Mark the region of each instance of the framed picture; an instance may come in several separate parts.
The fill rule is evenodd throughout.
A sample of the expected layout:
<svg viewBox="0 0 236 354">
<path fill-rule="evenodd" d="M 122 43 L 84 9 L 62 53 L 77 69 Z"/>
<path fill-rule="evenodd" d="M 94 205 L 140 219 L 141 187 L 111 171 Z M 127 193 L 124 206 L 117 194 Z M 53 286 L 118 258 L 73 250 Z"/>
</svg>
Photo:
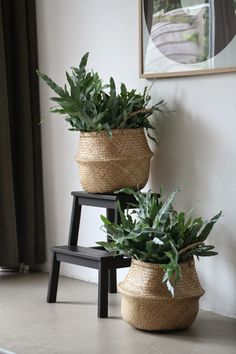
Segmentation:
<svg viewBox="0 0 236 354">
<path fill-rule="evenodd" d="M 236 71 L 236 0 L 139 0 L 140 34 L 140 77 L 147 78 L 211 74 L 216 73 Z"/>
</svg>

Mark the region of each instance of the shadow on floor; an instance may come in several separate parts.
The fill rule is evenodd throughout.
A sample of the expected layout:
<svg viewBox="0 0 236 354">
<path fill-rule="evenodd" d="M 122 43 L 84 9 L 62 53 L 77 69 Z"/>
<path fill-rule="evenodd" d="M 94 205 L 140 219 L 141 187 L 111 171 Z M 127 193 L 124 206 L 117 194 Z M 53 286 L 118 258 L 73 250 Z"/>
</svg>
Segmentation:
<svg viewBox="0 0 236 354">
<path fill-rule="evenodd" d="M 97 306 L 97 302 L 87 302 L 71 301 L 57 301 L 56 304 L 60 304 L 73 305 L 77 305 L 92 306 L 90 305 L 94 306 Z"/>
<path fill-rule="evenodd" d="M 183 340 L 191 342 L 212 343 L 216 345 L 226 345 L 229 343 L 235 342 L 236 346 L 236 320 L 232 318 L 224 317 L 220 317 L 216 315 L 211 313 L 211 317 L 209 319 L 209 313 L 201 311 L 201 314 L 190 328 L 183 330 L 179 330 L 171 332 L 154 332 L 149 335 L 155 335 L 159 334 L 163 336 L 168 336 L 169 339 L 178 340 Z"/>
</svg>

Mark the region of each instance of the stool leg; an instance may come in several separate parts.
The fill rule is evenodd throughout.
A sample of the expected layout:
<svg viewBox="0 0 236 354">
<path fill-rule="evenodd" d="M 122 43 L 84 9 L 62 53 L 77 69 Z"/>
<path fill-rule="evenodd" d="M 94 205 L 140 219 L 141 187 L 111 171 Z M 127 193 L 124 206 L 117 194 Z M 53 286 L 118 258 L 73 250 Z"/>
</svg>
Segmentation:
<svg viewBox="0 0 236 354">
<path fill-rule="evenodd" d="M 109 280 L 108 285 L 110 294 L 111 293 L 117 293 L 117 278 L 116 269 L 110 269 L 108 273 Z M 113 209 L 107 209 L 106 213 L 108 220 L 114 223 L 117 223 L 118 221 L 118 211 Z M 108 236 L 108 240 L 109 242 L 109 238 Z"/>
<path fill-rule="evenodd" d="M 108 270 L 106 266 L 100 262 L 98 272 L 98 309 L 97 316 L 100 318 L 104 318 L 108 316 Z"/>
<path fill-rule="evenodd" d="M 56 302 L 57 293 L 58 285 L 59 272 L 60 268 L 60 263 L 56 258 L 56 254 L 54 251 L 52 254 L 52 259 L 51 270 L 49 276 L 48 290 L 47 297 L 47 301 L 48 303 L 52 303 Z"/>
<path fill-rule="evenodd" d="M 110 269 L 108 272 L 108 284 L 109 292 L 112 293 L 117 293 L 117 276 L 116 269 Z"/>
<path fill-rule="evenodd" d="M 77 196 L 75 196 L 73 197 L 72 208 L 71 217 L 69 234 L 68 245 L 71 246 L 76 246 L 78 242 L 79 224 L 80 226 L 81 211 L 82 207 L 78 203 L 79 201 Z"/>
</svg>

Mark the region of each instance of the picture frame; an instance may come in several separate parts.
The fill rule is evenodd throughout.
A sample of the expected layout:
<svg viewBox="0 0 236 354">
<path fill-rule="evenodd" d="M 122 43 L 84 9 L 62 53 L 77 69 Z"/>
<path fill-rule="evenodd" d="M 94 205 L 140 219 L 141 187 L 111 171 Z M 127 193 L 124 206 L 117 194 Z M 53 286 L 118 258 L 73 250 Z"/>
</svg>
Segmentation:
<svg viewBox="0 0 236 354">
<path fill-rule="evenodd" d="M 236 72 L 236 0 L 144 0 L 138 0 L 139 4 L 139 48 L 140 78 L 159 78 L 201 75 L 232 72 Z"/>
</svg>

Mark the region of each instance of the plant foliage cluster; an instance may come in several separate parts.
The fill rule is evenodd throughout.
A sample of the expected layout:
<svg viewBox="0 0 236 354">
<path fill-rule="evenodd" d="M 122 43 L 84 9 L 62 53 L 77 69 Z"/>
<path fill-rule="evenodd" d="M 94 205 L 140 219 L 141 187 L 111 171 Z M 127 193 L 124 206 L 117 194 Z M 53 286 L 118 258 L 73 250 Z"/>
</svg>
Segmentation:
<svg viewBox="0 0 236 354">
<path fill-rule="evenodd" d="M 53 113 L 64 115 L 66 120 L 71 126 L 70 130 L 88 132 L 105 130 L 110 136 L 113 129 L 133 128 L 139 128 L 154 129 L 148 118 L 155 111 L 162 111 L 163 99 L 150 108 L 146 108 L 151 99 L 147 86 L 142 93 L 138 93 L 133 89 L 129 91 L 123 82 L 120 87 L 120 92 L 117 92 L 115 82 L 111 76 L 109 84 L 104 85 L 97 72 L 87 71 L 86 68 L 89 52 L 82 57 L 79 68 L 72 67 L 72 74 L 66 72 L 67 84 L 62 88 L 46 75 L 37 70 L 37 73 L 58 96 L 50 99 L 55 102 L 58 106 L 50 108 Z"/>
<path fill-rule="evenodd" d="M 192 259 L 194 255 L 200 257 L 217 255 L 217 252 L 213 251 L 214 246 L 204 244 L 214 225 L 221 215 L 221 212 L 216 215 L 209 221 L 204 222 L 202 218 L 192 218 L 191 213 L 179 212 L 173 208 L 172 203 L 178 191 L 177 189 L 166 199 L 163 198 L 162 193 L 160 195 L 149 192 L 147 193 L 136 192 L 130 189 L 124 189 L 123 191 L 134 196 L 136 203 L 131 205 L 126 214 L 123 212 L 119 203 L 117 205 L 120 216 L 120 224 L 111 223 L 107 218 L 101 216 L 105 230 L 109 237 L 109 242 L 98 242 L 98 244 L 110 251 L 132 257 L 138 260 L 160 264 L 164 272 L 163 282 L 165 282 L 170 292 L 174 295 L 174 286 L 181 277 L 180 263 L 188 261 Z"/>
</svg>

